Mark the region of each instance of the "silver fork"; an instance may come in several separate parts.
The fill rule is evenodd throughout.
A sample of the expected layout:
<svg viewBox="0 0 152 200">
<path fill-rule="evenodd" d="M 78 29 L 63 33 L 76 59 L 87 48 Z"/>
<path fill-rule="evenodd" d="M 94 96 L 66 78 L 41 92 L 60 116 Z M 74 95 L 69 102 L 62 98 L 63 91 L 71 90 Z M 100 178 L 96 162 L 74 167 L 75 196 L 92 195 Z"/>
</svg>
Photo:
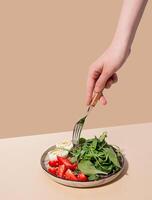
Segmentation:
<svg viewBox="0 0 152 200">
<path fill-rule="evenodd" d="M 84 125 L 86 119 L 88 115 L 92 109 L 94 106 L 95 108 L 95 106 L 102 95 L 101 91 L 100 93 L 95 93 L 95 94 L 88 108 L 85 116 L 78 121 L 75 125 L 73 129 L 72 141 L 73 145 L 74 146 L 78 145 L 80 136 L 81 134 L 82 129 Z"/>
</svg>

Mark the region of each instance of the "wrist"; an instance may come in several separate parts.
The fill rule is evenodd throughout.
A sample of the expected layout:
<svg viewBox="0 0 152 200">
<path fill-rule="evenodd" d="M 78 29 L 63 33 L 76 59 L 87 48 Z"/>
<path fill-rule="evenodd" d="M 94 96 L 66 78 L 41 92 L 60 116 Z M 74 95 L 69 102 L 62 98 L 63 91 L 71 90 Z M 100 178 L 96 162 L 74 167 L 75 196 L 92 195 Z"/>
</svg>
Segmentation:
<svg viewBox="0 0 152 200">
<path fill-rule="evenodd" d="M 129 41 L 130 40 L 124 39 L 122 39 L 119 37 L 120 38 L 114 37 L 111 43 L 110 47 L 116 51 L 119 52 L 124 55 L 129 55 L 129 54 L 131 50 L 131 45 Z"/>
</svg>

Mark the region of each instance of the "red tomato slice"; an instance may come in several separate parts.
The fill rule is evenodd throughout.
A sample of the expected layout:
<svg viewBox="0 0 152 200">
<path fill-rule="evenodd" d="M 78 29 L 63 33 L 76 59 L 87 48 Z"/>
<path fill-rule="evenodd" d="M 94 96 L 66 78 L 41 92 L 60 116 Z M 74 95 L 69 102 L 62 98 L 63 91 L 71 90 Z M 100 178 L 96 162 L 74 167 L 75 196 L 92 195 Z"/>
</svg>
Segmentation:
<svg viewBox="0 0 152 200">
<path fill-rule="evenodd" d="M 63 164 L 69 169 L 73 170 L 74 171 L 77 167 L 77 163 L 72 164 L 69 159 L 62 157 L 58 156 L 57 158 L 58 158 L 59 165 L 62 164 Z"/>
<path fill-rule="evenodd" d="M 78 181 L 87 181 L 88 179 L 86 175 L 81 172 L 81 174 L 80 172 L 77 176 Z"/>
<path fill-rule="evenodd" d="M 64 178 L 68 180 L 77 181 L 77 178 L 74 174 L 70 169 L 67 169 L 67 170 L 64 175 Z"/>
<path fill-rule="evenodd" d="M 56 175 L 58 168 L 56 167 L 49 167 L 48 170 L 48 172 L 54 175 Z"/>
<path fill-rule="evenodd" d="M 77 163 L 73 163 L 75 164 L 72 164 L 71 170 L 73 170 L 73 171 L 77 169 L 78 168 L 78 164 Z"/>
<path fill-rule="evenodd" d="M 57 167 L 59 164 L 58 160 L 51 160 L 48 162 L 49 166 L 53 167 Z"/>
<path fill-rule="evenodd" d="M 59 165 L 57 172 L 57 176 L 61 178 L 63 178 L 63 176 L 66 170 L 66 166 L 64 165 Z"/>
</svg>

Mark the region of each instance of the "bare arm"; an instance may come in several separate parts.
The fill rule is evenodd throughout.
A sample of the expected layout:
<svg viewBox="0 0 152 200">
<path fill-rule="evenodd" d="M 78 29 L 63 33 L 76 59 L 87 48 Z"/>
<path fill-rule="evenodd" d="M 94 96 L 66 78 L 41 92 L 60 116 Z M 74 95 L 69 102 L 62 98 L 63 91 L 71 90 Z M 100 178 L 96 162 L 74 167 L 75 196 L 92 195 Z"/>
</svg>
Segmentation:
<svg viewBox="0 0 152 200">
<path fill-rule="evenodd" d="M 147 2 L 149 0 L 124 0 L 118 24 L 113 40 L 113 42 L 118 44 L 120 45 L 124 45 L 124 48 L 129 49 L 130 49 L 138 26 L 143 13 Z"/>
<path fill-rule="evenodd" d="M 87 104 L 88 106 L 92 98 L 94 92 L 99 92 L 104 90 L 104 88 L 110 88 L 113 83 L 117 82 L 117 75 L 116 73 L 126 60 L 130 52 L 132 43 L 134 38 L 141 18 L 148 0 L 123 0 L 123 3 L 117 27 L 112 41 L 111 44 L 101 56 L 91 65 L 88 76 L 87 87 Z M 106 104 L 106 100 L 104 96 L 101 97 L 101 102 L 103 105 Z"/>
</svg>

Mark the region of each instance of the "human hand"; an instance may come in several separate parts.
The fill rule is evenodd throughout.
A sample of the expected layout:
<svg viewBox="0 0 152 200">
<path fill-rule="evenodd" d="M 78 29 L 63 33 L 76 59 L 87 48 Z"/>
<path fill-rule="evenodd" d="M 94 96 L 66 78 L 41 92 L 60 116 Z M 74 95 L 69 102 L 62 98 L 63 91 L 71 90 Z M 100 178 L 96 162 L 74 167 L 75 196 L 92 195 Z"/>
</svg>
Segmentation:
<svg viewBox="0 0 152 200">
<path fill-rule="evenodd" d="M 118 45 L 111 45 L 96 61 L 92 64 L 89 70 L 87 83 L 87 87 L 86 104 L 89 105 L 93 97 L 94 93 L 101 92 L 106 88 L 110 88 L 112 84 L 116 83 L 118 80 L 117 74 L 116 73 L 126 60 L 130 52 L 130 48 L 128 51 L 127 48 L 123 48 Z M 100 99 L 100 100 L 103 106 L 104 105 L 108 102 L 103 94 Z"/>
</svg>

